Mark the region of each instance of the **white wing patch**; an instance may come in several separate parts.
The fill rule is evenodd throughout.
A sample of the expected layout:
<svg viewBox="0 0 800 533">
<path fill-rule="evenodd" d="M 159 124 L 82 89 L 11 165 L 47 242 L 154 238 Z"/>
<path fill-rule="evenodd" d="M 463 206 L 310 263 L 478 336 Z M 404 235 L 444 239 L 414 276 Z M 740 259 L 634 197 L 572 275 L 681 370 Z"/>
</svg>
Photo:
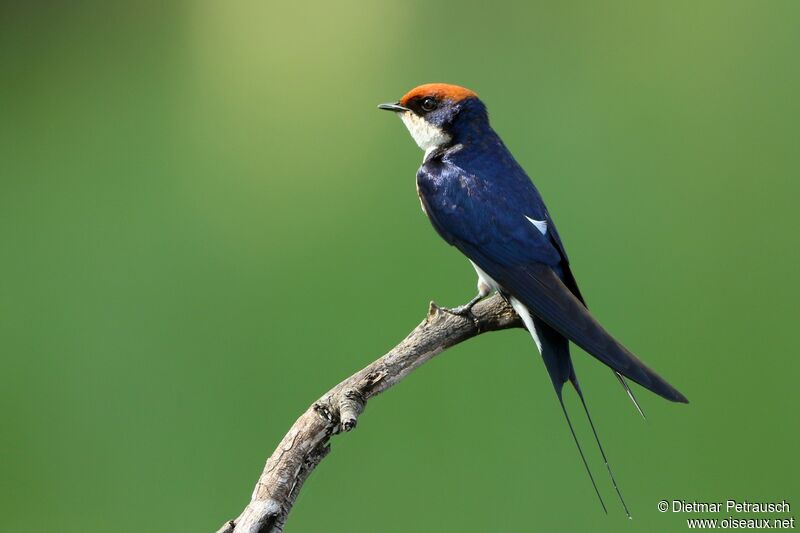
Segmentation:
<svg viewBox="0 0 800 533">
<path fill-rule="evenodd" d="M 541 220 L 541 221 L 530 218 L 532 217 L 525 216 L 525 218 L 535 226 L 539 230 L 542 235 L 545 235 L 547 231 L 547 220 Z"/>
</svg>

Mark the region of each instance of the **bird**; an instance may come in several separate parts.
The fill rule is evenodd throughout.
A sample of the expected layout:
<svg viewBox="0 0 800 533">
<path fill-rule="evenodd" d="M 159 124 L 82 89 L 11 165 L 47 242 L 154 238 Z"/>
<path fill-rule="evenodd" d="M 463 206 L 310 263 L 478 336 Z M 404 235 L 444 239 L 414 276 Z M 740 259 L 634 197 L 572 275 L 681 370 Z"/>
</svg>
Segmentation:
<svg viewBox="0 0 800 533">
<path fill-rule="evenodd" d="M 540 354 L 586 471 L 604 512 L 608 512 L 575 432 L 563 399 L 564 385 L 569 382 L 579 397 L 614 488 L 627 517 L 632 518 L 614 476 L 591 417 L 570 356 L 570 341 L 612 369 L 642 417 L 644 413 L 627 382 L 626 377 L 671 402 L 688 403 L 688 399 L 607 332 L 589 310 L 572 271 L 565 248 L 552 217 L 534 184 L 491 126 L 486 106 L 474 91 L 457 85 L 441 83 L 430 83 L 415 87 L 396 102 L 377 105 L 379 109 L 393 112 L 402 120 L 415 142 L 425 152 L 416 176 L 416 187 L 422 209 L 442 239 L 457 249 L 468 259 L 478 276 L 477 295 L 464 305 L 445 310 L 456 315 L 469 316 L 475 304 L 496 291 L 511 305 L 530 334 Z"/>
</svg>

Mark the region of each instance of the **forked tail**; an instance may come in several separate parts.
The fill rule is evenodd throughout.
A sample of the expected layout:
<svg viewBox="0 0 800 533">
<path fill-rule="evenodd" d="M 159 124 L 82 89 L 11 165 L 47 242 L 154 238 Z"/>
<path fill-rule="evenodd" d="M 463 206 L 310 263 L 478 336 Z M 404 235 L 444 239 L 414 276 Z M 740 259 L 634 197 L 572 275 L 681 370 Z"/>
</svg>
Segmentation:
<svg viewBox="0 0 800 533">
<path fill-rule="evenodd" d="M 563 400 L 563 386 L 567 381 L 571 382 L 581 401 L 597 444 L 615 490 L 628 518 L 632 518 L 619 488 L 591 417 L 583 394 L 578 382 L 570 357 L 568 339 L 556 331 L 540 319 L 533 317 L 525 308 L 525 316 L 516 308 L 521 307 L 517 301 L 514 309 L 521 315 L 526 326 L 531 333 L 538 346 L 569 428 L 596 494 L 604 511 L 608 512 L 599 491 L 575 432 Z"/>
</svg>

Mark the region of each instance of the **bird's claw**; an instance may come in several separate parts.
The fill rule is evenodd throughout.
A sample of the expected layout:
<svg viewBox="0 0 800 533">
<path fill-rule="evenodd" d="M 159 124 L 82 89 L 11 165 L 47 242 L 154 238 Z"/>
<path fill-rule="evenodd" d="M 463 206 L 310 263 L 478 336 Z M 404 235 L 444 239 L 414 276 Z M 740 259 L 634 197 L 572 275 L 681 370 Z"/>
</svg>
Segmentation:
<svg viewBox="0 0 800 533">
<path fill-rule="evenodd" d="M 467 304 L 452 308 L 441 308 L 441 310 L 449 314 L 460 317 L 469 319 L 473 324 L 478 331 L 480 331 L 480 323 L 477 317 L 472 313 L 472 309 L 473 305 Z"/>
<path fill-rule="evenodd" d="M 477 303 L 485 296 L 479 294 L 468 303 L 454 308 L 441 308 L 441 310 L 449 314 L 470 319 L 476 327 L 480 330 L 480 324 L 478 318 L 472 313 L 472 309 L 476 303 Z"/>
<path fill-rule="evenodd" d="M 473 305 L 465 304 L 460 306 L 451 308 L 440 308 L 444 311 L 450 314 L 463 317 L 467 317 L 468 315 L 472 315 L 472 309 Z"/>
</svg>

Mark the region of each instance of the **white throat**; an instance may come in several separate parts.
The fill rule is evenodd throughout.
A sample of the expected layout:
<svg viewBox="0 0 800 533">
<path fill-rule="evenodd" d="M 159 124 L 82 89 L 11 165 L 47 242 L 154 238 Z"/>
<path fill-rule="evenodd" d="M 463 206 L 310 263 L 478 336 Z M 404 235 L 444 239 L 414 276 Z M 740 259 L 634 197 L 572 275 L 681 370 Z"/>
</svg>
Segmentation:
<svg viewBox="0 0 800 533">
<path fill-rule="evenodd" d="M 418 146 L 425 152 L 425 158 L 433 151 L 441 146 L 450 142 L 451 138 L 445 131 L 438 127 L 431 124 L 423 118 L 410 111 L 400 113 L 400 117 Z"/>
</svg>

